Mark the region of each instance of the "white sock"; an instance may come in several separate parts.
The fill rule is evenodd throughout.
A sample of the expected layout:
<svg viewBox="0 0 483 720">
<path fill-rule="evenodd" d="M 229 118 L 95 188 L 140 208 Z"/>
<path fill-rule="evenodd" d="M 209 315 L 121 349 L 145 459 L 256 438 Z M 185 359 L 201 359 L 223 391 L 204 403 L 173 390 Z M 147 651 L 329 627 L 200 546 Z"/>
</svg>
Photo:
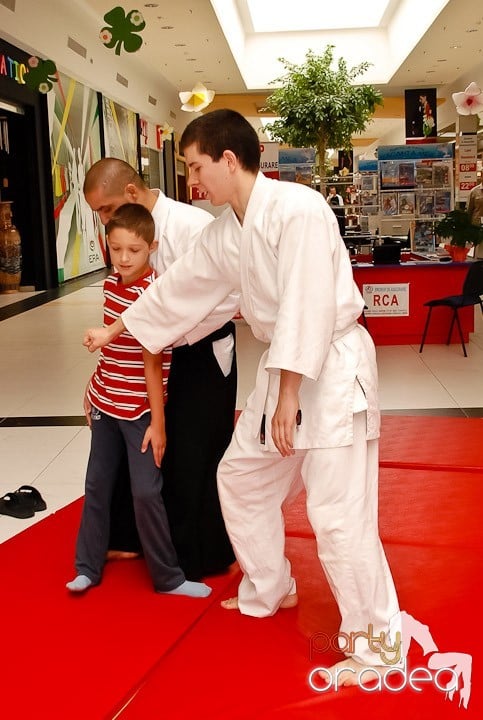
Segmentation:
<svg viewBox="0 0 483 720">
<path fill-rule="evenodd" d="M 185 580 L 181 585 L 170 591 L 158 591 L 164 594 L 184 595 L 192 597 L 206 597 L 211 594 L 212 590 L 209 586 L 204 583 Z"/>
<path fill-rule="evenodd" d="M 93 583 L 87 576 L 83 575 L 78 575 L 75 579 L 67 583 L 66 584 L 66 588 L 72 592 L 83 592 L 89 588 Z"/>
</svg>

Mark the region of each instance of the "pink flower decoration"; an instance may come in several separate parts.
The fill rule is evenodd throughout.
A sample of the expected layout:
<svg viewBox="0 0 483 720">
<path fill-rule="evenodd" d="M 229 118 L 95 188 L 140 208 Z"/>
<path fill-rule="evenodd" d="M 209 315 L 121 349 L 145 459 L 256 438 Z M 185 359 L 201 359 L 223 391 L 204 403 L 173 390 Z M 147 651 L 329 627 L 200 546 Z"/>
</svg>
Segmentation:
<svg viewBox="0 0 483 720">
<path fill-rule="evenodd" d="M 483 93 L 474 81 L 465 90 L 464 92 L 453 93 L 452 98 L 455 104 L 458 114 L 465 115 L 476 114 L 483 110 Z"/>
<path fill-rule="evenodd" d="M 30 67 L 34 68 L 38 67 L 39 63 L 39 58 L 35 56 L 33 56 L 28 59 L 28 63 Z"/>
<path fill-rule="evenodd" d="M 112 34 L 109 30 L 105 29 L 103 29 L 100 33 L 100 37 L 101 41 L 105 44 L 108 44 L 112 39 Z"/>
</svg>

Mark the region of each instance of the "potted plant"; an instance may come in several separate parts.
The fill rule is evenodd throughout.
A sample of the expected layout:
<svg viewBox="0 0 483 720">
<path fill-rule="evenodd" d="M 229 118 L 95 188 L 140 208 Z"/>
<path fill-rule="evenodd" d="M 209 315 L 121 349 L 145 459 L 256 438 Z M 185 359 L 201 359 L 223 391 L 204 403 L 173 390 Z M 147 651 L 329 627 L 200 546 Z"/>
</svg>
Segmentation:
<svg viewBox="0 0 483 720">
<path fill-rule="evenodd" d="M 272 82 L 281 85 L 266 99 L 266 107 L 281 118 L 266 126 L 273 139 L 294 147 L 316 147 L 320 177 L 326 174 L 326 151 L 330 148 L 350 151 L 352 134 L 364 131 L 377 106 L 382 104 L 381 92 L 369 85 L 355 85 L 356 78 L 365 72 L 371 64 L 364 62 L 350 69 L 343 57 L 334 62 L 334 45 L 327 45 L 325 51 L 320 56 L 309 50 L 303 63 L 296 65 L 283 58 L 279 58 L 286 71 L 285 75 Z"/>
<path fill-rule="evenodd" d="M 464 261 L 471 246 L 476 246 L 483 241 L 483 226 L 475 225 L 472 223 L 471 218 L 467 211 L 458 209 L 454 209 L 446 214 L 445 217 L 435 224 L 435 234 L 441 238 L 449 240 L 449 244 L 445 245 L 445 247 L 455 261 Z"/>
</svg>

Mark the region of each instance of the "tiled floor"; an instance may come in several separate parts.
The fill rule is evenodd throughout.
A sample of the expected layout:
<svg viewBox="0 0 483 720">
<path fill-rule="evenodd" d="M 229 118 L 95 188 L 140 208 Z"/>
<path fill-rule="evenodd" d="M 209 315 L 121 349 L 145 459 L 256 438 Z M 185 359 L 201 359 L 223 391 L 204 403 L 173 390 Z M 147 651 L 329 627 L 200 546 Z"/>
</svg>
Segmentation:
<svg viewBox="0 0 483 720">
<path fill-rule="evenodd" d="M 36 486 L 47 502 L 47 510 L 26 521 L 0 515 L 0 543 L 81 496 L 89 446 L 89 432 L 84 423 L 82 403 L 85 386 L 97 359 L 81 346 L 83 330 L 90 325 L 99 324 L 102 319 L 102 277 L 98 274 L 66 286 L 58 293 L 0 295 L 0 439 L 1 457 L 0 496 L 25 484 Z M 421 355 L 416 346 L 378 347 L 381 407 L 384 412 L 470 415 L 483 416 L 483 323 L 479 309 L 475 316 L 475 331 L 468 346 L 468 358 L 464 358 L 460 345 L 442 346 L 427 345 Z M 239 377 L 237 408 L 241 408 L 253 384 L 257 362 L 264 346 L 253 338 L 248 327 L 240 320 L 237 337 Z"/>
</svg>

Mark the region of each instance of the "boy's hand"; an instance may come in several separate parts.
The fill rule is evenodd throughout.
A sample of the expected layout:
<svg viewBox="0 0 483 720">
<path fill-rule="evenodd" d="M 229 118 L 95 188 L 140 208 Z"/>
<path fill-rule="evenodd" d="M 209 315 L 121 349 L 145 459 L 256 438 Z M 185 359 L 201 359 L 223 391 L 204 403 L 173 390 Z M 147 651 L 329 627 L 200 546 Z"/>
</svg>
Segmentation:
<svg viewBox="0 0 483 720">
<path fill-rule="evenodd" d="M 107 345 L 110 341 L 109 333 L 107 328 L 91 328 L 86 331 L 84 337 L 83 341 L 83 345 L 90 351 L 88 352 L 93 352 L 98 349 Z"/>
<path fill-rule="evenodd" d="M 295 429 L 301 421 L 300 407 L 298 393 L 302 379 L 302 375 L 288 370 L 281 369 L 280 374 L 280 384 L 278 402 L 275 412 L 272 418 L 271 431 L 273 441 L 283 458 L 295 454 L 294 445 L 294 435 Z"/>
<path fill-rule="evenodd" d="M 296 419 L 299 406 L 298 396 L 290 397 L 285 396 L 280 397 L 274 414 L 272 420 L 272 440 L 283 458 L 294 454 L 294 433 L 296 425 Z"/>
<path fill-rule="evenodd" d="M 94 328 L 88 329 L 85 333 L 83 341 L 83 345 L 88 348 L 89 352 L 93 352 L 98 349 L 108 344 L 114 340 L 126 329 L 121 317 L 119 316 L 114 323 L 102 328 Z"/>
<path fill-rule="evenodd" d="M 146 452 L 150 443 L 152 448 L 155 463 L 158 468 L 160 468 L 162 459 L 166 448 L 166 436 L 164 428 L 156 429 L 153 425 L 149 425 L 144 436 L 141 448 L 141 452 Z"/>
</svg>

